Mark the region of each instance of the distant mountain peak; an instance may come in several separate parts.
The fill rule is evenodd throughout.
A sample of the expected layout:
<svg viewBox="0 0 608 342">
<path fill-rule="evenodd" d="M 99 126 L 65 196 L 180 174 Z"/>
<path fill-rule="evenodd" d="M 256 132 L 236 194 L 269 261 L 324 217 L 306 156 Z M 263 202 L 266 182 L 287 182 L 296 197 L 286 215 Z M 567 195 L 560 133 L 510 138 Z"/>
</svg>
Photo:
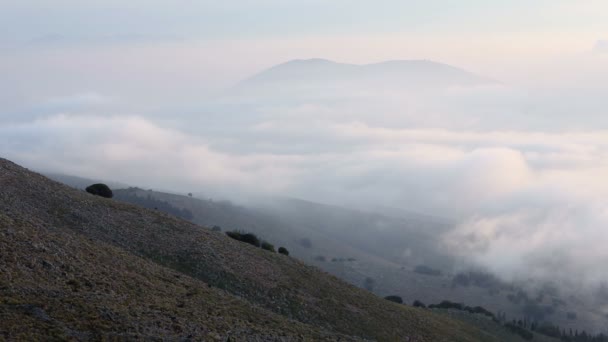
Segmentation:
<svg viewBox="0 0 608 342">
<path fill-rule="evenodd" d="M 374 89 L 379 85 L 401 88 L 439 88 L 449 86 L 466 86 L 486 84 L 495 84 L 495 81 L 454 66 L 430 60 L 392 60 L 361 65 L 336 62 L 331 60 L 320 58 L 313 58 L 309 59 L 295 59 L 271 67 L 239 83 L 236 88 L 240 92 L 258 91 L 270 86 L 279 86 L 282 93 L 290 92 L 293 85 L 299 90 L 303 87 L 317 88 L 322 87 L 335 87 L 345 85 L 352 85 L 356 87 L 370 87 Z"/>
</svg>

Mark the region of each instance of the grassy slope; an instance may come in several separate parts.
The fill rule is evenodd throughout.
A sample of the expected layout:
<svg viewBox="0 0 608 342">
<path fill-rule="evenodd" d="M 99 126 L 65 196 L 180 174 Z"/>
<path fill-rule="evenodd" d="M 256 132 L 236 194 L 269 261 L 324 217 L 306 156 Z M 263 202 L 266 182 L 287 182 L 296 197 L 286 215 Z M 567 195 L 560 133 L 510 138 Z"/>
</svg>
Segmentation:
<svg viewBox="0 0 608 342">
<path fill-rule="evenodd" d="M 3 250 L 11 250 L 10 254 L 2 253 L 2 324 L 15 333 L 49 333 L 47 329 L 77 337 L 120 332 L 142 336 L 178 336 L 239 333 L 244 336 L 257 334 L 261 340 L 276 339 L 279 333 L 324 340 L 339 333 L 386 341 L 404 340 L 427 341 L 493 341 L 497 339 L 463 322 L 429 312 L 391 303 L 291 258 L 254 248 L 192 224 L 160 213 L 97 197 L 59 184 L 0 159 L 1 239 Z M 31 324 L 33 328 L 24 330 L 16 322 Z"/>
<path fill-rule="evenodd" d="M 154 191 L 130 188 L 117 191 L 145 197 L 149 196 L 168 202 L 177 207 L 191 210 L 194 222 L 205 225 L 219 224 L 225 229 L 241 229 L 253 232 L 278 245 L 286 246 L 294 257 L 316 266 L 352 284 L 362 287 L 366 276 L 376 280 L 373 292 L 381 296 L 400 295 L 408 304 L 417 298 L 428 304 L 447 299 L 473 306 L 479 305 L 494 312 L 506 312 L 509 318 L 519 318 L 525 316 L 523 303 L 515 304 L 506 298 L 520 289 L 504 290 L 499 293 L 491 293 L 486 289 L 474 286 L 466 287 L 451 287 L 453 274 L 445 274 L 439 277 L 419 274 L 413 271 L 417 264 L 441 264 L 439 259 L 428 258 L 437 248 L 428 245 L 433 236 L 424 236 L 439 228 L 421 219 L 403 221 L 404 229 L 397 229 L 402 233 L 386 236 L 386 230 L 366 234 L 377 238 L 375 243 L 383 243 L 391 239 L 395 245 L 408 244 L 417 246 L 412 255 L 399 261 L 386 259 L 381 255 L 375 255 L 358 247 L 356 236 L 366 229 L 373 231 L 377 221 L 387 223 L 395 230 L 400 220 L 376 214 L 365 213 L 296 200 L 291 200 L 273 212 L 236 206 L 231 204 Z M 600 311 L 591 309 L 588 301 L 563 297 L 565 304 L 555 306 L 552 302 L 554 297 L 546 296 L 542 305 L 552 306 L 555 311 L 548 319 L 566 328 L 593 331 L 601 327 L 605 317 Z M 312 248 L 303 248 L 297 241 L 304 236 L 314 242 Z M 355 258 L 356 262 L 330 262 L 332 258 L 351 258 Z M 575 311 L 579 316 L 577 320 L 567 319 L 567 311 Z M 329 261 L 321 263 L 314 258 L 322 254 Z M 416 235 L 413 226 L 425 233 Z M 536 298 L 537 292 L 530 290 L 529 295 Z M 420 256 L 423 250 L 430 251 L 425 255 Z"/>
</svg>

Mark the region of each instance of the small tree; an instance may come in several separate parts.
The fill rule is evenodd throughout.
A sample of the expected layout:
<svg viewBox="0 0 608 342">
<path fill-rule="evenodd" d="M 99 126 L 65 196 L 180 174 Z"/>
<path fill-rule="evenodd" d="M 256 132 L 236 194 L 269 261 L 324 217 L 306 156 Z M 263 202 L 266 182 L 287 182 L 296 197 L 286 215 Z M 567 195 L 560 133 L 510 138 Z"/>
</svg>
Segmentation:
<svg viewBox="0 0 608 342">
<path fill-rule="evenodd" d="M 85 189 L 86 191 L 87 192 L 97 196 L 99 196 L 107 198 L 112 198 L 113 194 L 111 190 L 106 184 L 98 183 L 97 184 L 93 184 L 89 186 Z"/>
<path fill-rule="evenodd" d="M 278 252 L 278 253 L 283 254 L 289 256 L 289 251 L 284 247 L 279 247 Z"/>
</svg>

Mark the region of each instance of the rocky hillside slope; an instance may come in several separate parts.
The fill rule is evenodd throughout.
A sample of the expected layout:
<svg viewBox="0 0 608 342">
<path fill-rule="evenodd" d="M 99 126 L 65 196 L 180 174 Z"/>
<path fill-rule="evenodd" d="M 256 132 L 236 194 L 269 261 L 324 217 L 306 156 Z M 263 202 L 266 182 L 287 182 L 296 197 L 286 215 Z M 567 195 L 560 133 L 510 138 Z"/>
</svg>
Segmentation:
<svg viewBox="0 0 608 342">
<path fill-rule="evenodd" d="M 448 317 L 386 301 L 294 259 L 237 242 L 224 235 L 158 212 L 91 195 L 57 183 L 0 158 L 0 325 L 0 338 L 28 340 L 46 338 L 83 340 L 112 339 L 176 339 L 236 341 L 349 340 L 365 339 L 387 341 L 498 341 L 493 335 Z"/>
</svg>

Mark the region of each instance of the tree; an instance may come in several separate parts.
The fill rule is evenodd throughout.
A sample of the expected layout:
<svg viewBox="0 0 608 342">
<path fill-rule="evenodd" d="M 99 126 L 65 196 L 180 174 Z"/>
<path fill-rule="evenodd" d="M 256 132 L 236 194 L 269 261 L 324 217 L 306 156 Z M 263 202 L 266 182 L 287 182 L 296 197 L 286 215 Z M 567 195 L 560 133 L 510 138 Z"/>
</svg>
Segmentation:
<svg viewBox="0 0 608 342">
<path fill-rule="evenodd" d="M 111 190 L 106 184 L 98 183 L 97 184 L 93 184 L 89 186 L 85 189 L 86 191 L 87 192 L 97 196 L 99 196 L 107 198 L 112 198 L 113 194 Z"/>
<path fill-rule="evenodd" d="M 289 256 L 289 251 L 284 247 L 279 247 L 278 252 L 278 253 L 283 254 Z"/>
</svg>

